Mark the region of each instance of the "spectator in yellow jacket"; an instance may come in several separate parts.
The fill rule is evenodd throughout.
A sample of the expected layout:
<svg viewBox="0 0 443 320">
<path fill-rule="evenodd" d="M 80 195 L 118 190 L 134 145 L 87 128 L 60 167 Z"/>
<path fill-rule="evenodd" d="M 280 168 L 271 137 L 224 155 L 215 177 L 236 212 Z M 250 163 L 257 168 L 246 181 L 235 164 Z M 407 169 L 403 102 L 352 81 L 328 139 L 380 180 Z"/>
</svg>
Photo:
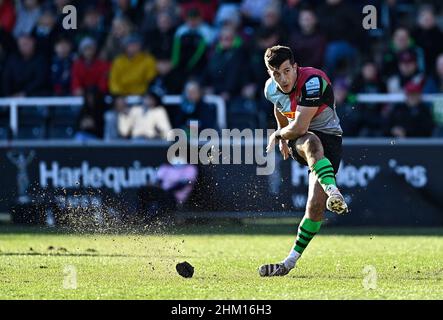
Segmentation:
<svg viewBox="0 0 443 320">
<path fill-rule="evenodd" d="M 123 44 L 124 42 L 125 53 L 116 57 L 112 63 L 110 77 L 110 92 L 114 95 L 143 95 L 147 90 L 151 81 L 154 79 L 157 74 L 156 67 L 156 59 L 151 55 L 142 51 L 142 47 L 141 38 L 136 35 L 130 35 L 124 39 Z"/>
</svg>

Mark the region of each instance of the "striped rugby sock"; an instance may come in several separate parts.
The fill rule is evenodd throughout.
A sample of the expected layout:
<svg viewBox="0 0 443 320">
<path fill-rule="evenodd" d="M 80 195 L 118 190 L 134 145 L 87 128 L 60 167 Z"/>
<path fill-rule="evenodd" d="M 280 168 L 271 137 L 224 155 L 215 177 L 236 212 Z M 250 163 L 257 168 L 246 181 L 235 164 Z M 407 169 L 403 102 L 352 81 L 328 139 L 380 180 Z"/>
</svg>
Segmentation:
<svg viewBox="0 0 443 320">
<path fill-rule="evenodd" d="M 335 187 L 336 187 L 336 183 L 334 170 L 332 165 L 329 159 L 325 157 L 316 162 L 312 167 L 311 169 L 312 171 L 316 176 L 320 184 L 325 191 L 327 191 L 331 185 Z"/>
<path fill-rule="evenodd" d="M 287 268 L 292 269 L 312 239 L 315 235 L 320 230 L 322 222 L 320 221 L 314 221 L 308 218 L 304 217 L 301 222 L 299 226 L 296 240 L 295 245 L 293 249 L 285 260 L 284 263 Z"/>
</svg>

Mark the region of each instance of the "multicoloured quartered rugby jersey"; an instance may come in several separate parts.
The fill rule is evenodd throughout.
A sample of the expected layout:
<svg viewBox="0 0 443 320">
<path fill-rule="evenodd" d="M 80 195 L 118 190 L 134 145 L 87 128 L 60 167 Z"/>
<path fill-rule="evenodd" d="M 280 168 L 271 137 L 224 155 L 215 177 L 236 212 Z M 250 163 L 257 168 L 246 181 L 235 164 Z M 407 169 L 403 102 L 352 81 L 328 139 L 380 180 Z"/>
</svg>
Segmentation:
<svg viewBox="0 0 443 320">
<path fill-rule="evenodd" d="M 264 92 L 266 99 L 273 103 L 282 114 L 290 121 L 294 120 L 296 110 L 298 105 L 306 107 L 319 107 L 317 112 L 310 123 L 309 130 L 314 130 L 333 135 L 342 135 L 343 132 L 335 108 L 335 103 L 333 91 L 331 83 L 328 77 L 323 71 L 309 67 L 297 67 L 297 80 L 294 88 L 291 93 L 285 94 L 279 89 L 276 82 L 271 77 L 265 84 Z"/>
</svg>

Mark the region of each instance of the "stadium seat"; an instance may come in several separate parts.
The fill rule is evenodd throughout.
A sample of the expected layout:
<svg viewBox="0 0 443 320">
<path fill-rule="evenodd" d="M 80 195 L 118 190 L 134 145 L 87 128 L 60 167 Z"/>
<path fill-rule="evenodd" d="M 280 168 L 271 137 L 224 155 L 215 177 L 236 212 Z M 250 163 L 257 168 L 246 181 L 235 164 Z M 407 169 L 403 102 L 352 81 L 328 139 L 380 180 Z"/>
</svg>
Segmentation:
<svg viewBox="0 0 443 320">
<path fill-rule="evenodd" d="M 79 107 L 59 107 L 51 109 L 48 129 L 48 139 L 72 139 L 75 133 L 76 128 L 79 115 L 80 109 Z"/>
<path fill-rule="evenodd" d="M 46 135 L 45 127 L 47 120 L 48 112 L 47 108 L 41 107 L 28 107 L 24 108 L 19 108 L 19 128 L 17 136 L 17 139 L 22 139 L 26 140 L 31 139 L 44 139 Z"/>
</svg>

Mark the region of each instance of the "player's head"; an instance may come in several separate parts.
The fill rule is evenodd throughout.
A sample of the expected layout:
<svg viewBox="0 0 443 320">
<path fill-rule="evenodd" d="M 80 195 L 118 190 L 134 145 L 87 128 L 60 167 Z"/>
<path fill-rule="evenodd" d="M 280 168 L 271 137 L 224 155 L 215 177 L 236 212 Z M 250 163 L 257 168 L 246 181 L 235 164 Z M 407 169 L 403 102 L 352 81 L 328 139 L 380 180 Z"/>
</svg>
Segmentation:
<svg viewBox="0 0 443 320">
<path fill-rule="evenodd" d="M 297 77 L 297 65 L 295 62 L 294 56 L 291 49 L 288 47 L 278 45 L 267 49 L 265 53 L 264 58 L 267 69 L 270 76 L 275 80 L 279 87 L 279 89 L 285 93 L 291 92 L 295 84 Z"/>
</svg>

